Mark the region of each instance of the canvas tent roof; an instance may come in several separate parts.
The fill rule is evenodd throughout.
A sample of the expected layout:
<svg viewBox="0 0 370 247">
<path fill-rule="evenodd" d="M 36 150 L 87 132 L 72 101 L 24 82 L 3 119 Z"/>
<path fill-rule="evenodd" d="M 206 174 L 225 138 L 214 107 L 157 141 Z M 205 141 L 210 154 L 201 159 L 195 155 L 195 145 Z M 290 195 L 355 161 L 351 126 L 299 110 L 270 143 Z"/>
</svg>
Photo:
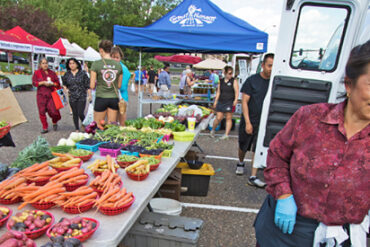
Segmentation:
<svg viewBox="0 0 370 247">
<path fill-rule="evenodd" d="M 60 55 L 70 57 L 79 58 L 83 58 L 84 56 L 84 52 L 83 52 L 71 45 L 71 44 L 68 40 L 68 39 L 61 38 L 53 44 L 52 47 L 59 49 L 60 53 Z"/>
<path fill-rule="evenodd" d="M 130 27 L 115 25 L 113 43 L 119 45 L 134 48 L 140 48 L 144 51 L 153 52 L 179 52 L 190 51 L 206 53 L 238 53 L 242 52 L 261 53 L 266 51 L 267 45 L 268 34 L 259 30 L 246 22 L 238 18 L 223 11 L 209 0 L 185 0 L 173 10 L 151 25 L 144 27 Z"/>
<path fill-rule="evenodd" d="M 85 50 L 84 55 L 84 59 L 87 61 L 93 61 L 100 60 L 101 58 L 100 54 L 94 49 L 91 47 L 89 47 Z"/>
<path fill-rule="evenodd" d="M 194 56 L 186 55 L 182 55 L 164 56 L 156 55 L 154 58 L 159 61 L 164 62 L 182 63 L 189 64 L 196 64 L 203 60 L 202 59 L 202 58 Z"/>
<path fill-rule="evenodd" d="M 22 29 L 19 25 L 5 32 L 7 34 L 12 36 L 18 40 L 18 42 L 32 45 L 33 50 L 31 51 L 35 53 L 49 54 L 53 54 L 57 55 L 59 54 L 59 50 L 54 48 L 49 44 Z"/>
<path fill-rule="evenodd" d="M 203 61 L 194 65 L 193 68 L 200 69 L 211 69 L 222 70 L 227 64 L 224 62 L 218 59 L 207 59 Z"/>
<path fill-rule="evenodd" d="M 13 51 L 26 52 L 32 52 L 32 47 L 31 45 L 18 42 L 18 40 L 14 37 L 5 33 L 4 31 L 0 29 L 0 49 L 5 50 Z"/>
</svg>

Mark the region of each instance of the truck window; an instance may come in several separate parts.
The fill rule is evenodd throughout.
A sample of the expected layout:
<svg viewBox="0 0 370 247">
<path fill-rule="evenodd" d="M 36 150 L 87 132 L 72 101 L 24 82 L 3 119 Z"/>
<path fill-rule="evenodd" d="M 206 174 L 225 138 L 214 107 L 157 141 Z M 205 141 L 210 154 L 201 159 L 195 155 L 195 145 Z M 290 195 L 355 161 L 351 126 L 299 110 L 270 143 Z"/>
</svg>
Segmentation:
<svg viewBox="0 0 370 247">
<path fill-rule="evenodd" d="M 326 5 L 309 3 L 301 6 L 299 14 L 293 47 L 291 53 L 290 66 L 295 69 L 309 70 L 326 71 L 330 72 L 335 70 L 337 65 L 343 40 L 345 33 L 350 10 L 348 6 Z"/>
</svg>

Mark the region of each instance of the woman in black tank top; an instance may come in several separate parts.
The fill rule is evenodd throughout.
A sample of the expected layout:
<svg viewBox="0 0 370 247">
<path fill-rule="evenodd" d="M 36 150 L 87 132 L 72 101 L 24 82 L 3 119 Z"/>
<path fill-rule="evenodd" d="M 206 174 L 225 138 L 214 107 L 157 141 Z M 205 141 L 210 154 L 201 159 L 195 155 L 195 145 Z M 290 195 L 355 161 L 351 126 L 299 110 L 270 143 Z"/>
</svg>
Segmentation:
<svg viewBox="0 0 370 247">
<path fill-rule="evenodd" d="M 227 139 L 230 131 L 232 127 L 232 118 L 234 110 L 238 100 L 239 92 L 239 88 L 238 83 L 236 79 L 232 77 L 233 72 L 233 68 L 230 66 L 226 66 L 224 69 L 225 78 L 221 79 L 218 85 L 216 96 L 213 107 L 214 107 L 217 113 L 216 118 L 213 123 L 213 127 L 211 133 L 211 137 L 214 137 L 215 130 L 219 123 L 221 122 L 225 114 L 226 118 L 226 130 L 224 135 L 219 139 Z"/>
</svg>

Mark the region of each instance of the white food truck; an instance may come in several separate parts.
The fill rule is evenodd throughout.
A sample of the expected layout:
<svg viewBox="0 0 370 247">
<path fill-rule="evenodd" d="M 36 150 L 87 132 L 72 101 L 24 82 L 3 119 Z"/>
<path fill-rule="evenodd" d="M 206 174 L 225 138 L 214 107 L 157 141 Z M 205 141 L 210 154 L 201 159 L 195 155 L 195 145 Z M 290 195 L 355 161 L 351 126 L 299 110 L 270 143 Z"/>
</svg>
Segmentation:
<svg viewBox="0 0 370 247">
<path fill-rule="evenodd" d="M 344 86 L 343 82 L 345 66 L 351 50 L 354 46 L 364 43 L 370 39 L 370 8 L 368 0 L 285 0 L 283 8 L 273 68 L 268 91 L 264 101 L 260 124 L 255 156 L 253 166 L 259 168 L 265 167 L 268 148 L 271 141 L 282 128 L 298 108 L 304 105 L 322 102 L 336 103 L 344 99 L 340 97 L 344 94 Z"/>
</svg>

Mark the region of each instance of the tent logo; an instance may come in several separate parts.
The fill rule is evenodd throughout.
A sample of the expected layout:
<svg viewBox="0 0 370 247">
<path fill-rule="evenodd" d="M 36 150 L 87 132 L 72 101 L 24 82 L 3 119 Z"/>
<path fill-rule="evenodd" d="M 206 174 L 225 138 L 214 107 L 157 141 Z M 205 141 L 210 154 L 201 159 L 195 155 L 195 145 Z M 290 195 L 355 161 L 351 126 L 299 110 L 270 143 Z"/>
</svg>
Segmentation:
<svg viewBox="0 0 370 247">
<path fill-rule="evenodd" d="M 201 14 L 202 10 L 201 8 L 198 8 L 194 5 L 190 5 L 187 13 L 181 16 L 171 16 L 169 20 L 170 22 L 174 24 L 178 23 L 183 27 L 203 27 L 204 23 L 211 24 L 215 21 L 216 17 L 217 16 L 206 16 Z"/>
</svg>

